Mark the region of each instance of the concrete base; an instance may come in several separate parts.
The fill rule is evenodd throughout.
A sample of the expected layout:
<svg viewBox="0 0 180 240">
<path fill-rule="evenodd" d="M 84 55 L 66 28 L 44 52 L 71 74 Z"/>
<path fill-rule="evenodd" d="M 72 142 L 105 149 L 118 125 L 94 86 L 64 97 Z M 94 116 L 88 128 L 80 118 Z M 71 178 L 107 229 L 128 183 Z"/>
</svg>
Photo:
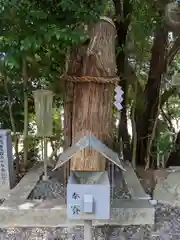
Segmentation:
<svg viewBox="0 0 180 240">
<path fill-rule="evenodd" d="M 150 196 L 147 194 L 145 192 L 137 176 L 130 163 L 127 162 L 124 166 L 126 170 L 122 172 L 126 185 L 130 194 L 133 200 L 134 199 L 143 199 L 150 200 Z"/>
<path fill-rule="evenodd" d="M 20 183 L 5 196 L 5 201 L 0 207 L 0 228 L 17 227 L 58 227 L 79 226 L 84 225 L 84 221 L 68 221 L 66 211 L 66 205 L 59 200 L 58 199 L 49 201 L 45 200 L 41 200 L 31 201 L 27 200 L 27 199 L 33 188 L 34 188 L 43 172 L 43 165 L 35 165 L 31 170 L 20 182 Z M 144 198 L 145 193 L 143 193 L 141 188 L 141 197 L 139 200 L 137 194 L 135 199 L 127 200 L 116 200 L 112 201 L 111 210 L 111 219 L 107 221 L 93 221 L 93 225 L 100 226 L 105 224 L 112 225 L 144 225 L 148 224 L 150 225 L 154 224 L 154 209 L 149 202 L 149 200 Z M 137 180 L 135 185 L 131 175 L 128 175 L 128 169 L 125 177 L 125 183 L 129 183 L 133 182 L 132 186 L 127 184 L 128 190 L 130 187 L 131 191 L 135 193 L 134 185 L 135 186 L 137 190 Z M 130 181 L 126 178 L 131 177 Z M 131 167 L 129 171 L 132 171 Z"/>
<path fill-rule="evenodd" d="M 15 227 L 67 227 L 71 225 L 74 226 L 83 226 L 84 222 L 79 220 L 75 221 L 68 221 L 66 213 L 66 205 L 57 205 L 59 204 L 52 201 L 51 205 L 48 201 L 39 202 L 41 201 L 27 201 L 15 207 L 11 206 L 0 206 L 0 228 Z M 112 204 L 111 213 L 111 219 L 107 221 L 93 221 L 93 225 L 97 226 L 106 225 L 104 224 L 113 225 L 143 225 L 147 224 L 152 225 L 154 222 L 154 211 L 149 202 L 133 200 L 135 201 L 118 201 Z"/>
<path fill-rule="evenodd" d="M 180 205 L 180 186 L 179 182 L 180 176 L 180 168 L 178 167 L 172 167 L 168 169 L 165 169 L 164 172 L 164 178 L 158 180 L 153 193 L 153 198 L 159 202 L 160 203 L 164 204 L 168 204 L 172 206 L 176 206 L 179 207 Z"/>
</svg>

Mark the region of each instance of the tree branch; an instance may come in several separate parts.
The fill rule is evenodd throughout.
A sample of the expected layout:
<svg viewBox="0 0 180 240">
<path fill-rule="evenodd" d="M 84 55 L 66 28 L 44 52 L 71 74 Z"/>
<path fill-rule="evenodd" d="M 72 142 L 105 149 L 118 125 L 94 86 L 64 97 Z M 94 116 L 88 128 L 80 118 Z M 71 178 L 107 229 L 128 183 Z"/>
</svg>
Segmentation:
<svg viewBox="0 0 180 240">
<path fill-rule="evenodd" d="M 113 0 L 113 1 L 115 8 L 116 14 L 116 18 L 121 18 L 122 12 L 122 4 L 120 0 Z"/>
<path fill-rule="evenodd" d="M 176 90 L 175 88 L 170 88 L 172 89 L 165 90 L 161 98 L 161 104 L 160 102 L 161 108 L 164 104 L 169 98 L 170 97 L 174 94 L 175 94 Z"/>
<path fill-rule="evenodd" d="M 174 58 L 180 49 L 180 37 L 177 37 L 177 38 L 174 42 L 172 46 L 169 50 L 167 56 L 167 66 L 170 66 Z"/>
<path fill-rule="evenodd" d="M 161 106 L 160 108 L 161 112 L 164 119 L 165 120 L 168 122 L 168 128 L 171 132 L 175 133 L 175 130 L 172 123 L 170 118 L 169 117 L 165 112 Z"/>
</svg>

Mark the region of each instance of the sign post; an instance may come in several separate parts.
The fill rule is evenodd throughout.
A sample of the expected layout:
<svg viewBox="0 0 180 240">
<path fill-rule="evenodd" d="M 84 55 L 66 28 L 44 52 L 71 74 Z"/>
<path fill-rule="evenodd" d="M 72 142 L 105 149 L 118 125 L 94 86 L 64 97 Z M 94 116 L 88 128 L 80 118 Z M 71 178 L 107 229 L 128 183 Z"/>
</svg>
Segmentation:
<svg viewBox="0 0 180 240">
<path fill-rule="evenodd" d="M 67 215 L 68 219 L 73 221 L 84 220 L 84 240 L 92 240 L 92 220 L 110 220 L 110 183 L 107 171 L 76 171 L 71 171 L 68 181 L 67 188 Z M 56 165 L 54 169 L 55 170 L 62 166 L 66 163 L 74 156 L 79 156 L 79 152 L 89 149 L 90 152 L 96 151 L 102 156 L 109 161 L 117 166 L 122 170 L 125 170 L 118 155 L 109 148 L 94 136 L 86 136 L 81 138 L 78 142 L 67 149 L 60 155 Z"/>
<path fill-rule="evenodd" d="M 84 223 L 84 239 L 89 240 L 93 240 L 92 229 L 92 221 L 90 220 L 85 220 Z"/>
<path fill-rule="evenodd" d="M 13 161 L 12 150 L 12 146 L 11 131 L 9 130 L 1 129 L 0 132 L 0 182 L 1 188 L 5 189 L 9 189 L 8 190 L 13 188 L 15 184 L 15 175 Z"/>
</svg>

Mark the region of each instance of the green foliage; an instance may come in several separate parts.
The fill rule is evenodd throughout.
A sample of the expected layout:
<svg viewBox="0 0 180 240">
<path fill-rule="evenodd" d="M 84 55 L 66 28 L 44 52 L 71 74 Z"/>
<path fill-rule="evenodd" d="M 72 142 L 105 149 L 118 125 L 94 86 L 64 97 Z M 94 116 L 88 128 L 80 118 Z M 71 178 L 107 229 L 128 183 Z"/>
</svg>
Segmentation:
<svg viewBox="0 0 180 240">
<path fill-rule="evenodd" d="M 28 64 L 28 73 L 29 81 L 34 81 L 37 86 L 48 85 L 48 81 L 52 84 L 53 80 L 63 73 L 65 65 L 65 59 L 67 52 L 71 47 L 87 38 L 84 28 L 85 25 L 96 20 L 104 10 L 107 2 L 102 0 L 96 1 L 73 1 L 69 0 L 67 1 L 45 0 L 41 1 L 35 0 L 7 0 L 0 2 L 0 52 L 5 54 L 1 60 L 4 64 L 4 69 L 8 75 L 14 75 L 14 71 L 19 72 L 19 79 L 21 82 L 22 62 L 22 58 L 25 57 Z"/>
<path fill-rule="evenodd" d="M 174 120 L 176 121 L 177 119 L 177 122 L 180 117 L 180 100 L 179 95 L 174 95 L 170 97 L 164 106 L 164 110 L 167 114 L 169 118 L 171 121 Z"/>
<path fill-rule="evenodd" d="M 107 0 L 36 0 L 0 0 L 0 54 L 0 73 L 1 77 L 7 75 L 10 80 L 8 84 L 8 88 L 11 96 L 13 115 L 16 127 L 16 131 L 22 134 L 23 130 L 24 115 L 23 114 L 24 90 L 27 91 L 29 108 L 29 119 L 32 123 L 34 119 L 34 107 L 32 91 L 39 88 L 50 88 L 57 94 L 53 117 L 54 136 L 53 140 L 59 141 L 62 136 L 60 114 L 58 109 L 62 108 L 62 97 L 64 93 L 64 82 L 60 77 L 65 71 L 65 66 L 67 54 L 73 46 L 75 46 L 86 40 L 88 36 L 85 30 L 87 24 L 94 23 L 102 14 L 111 12 L 115 14 L 113 3 Z M 125 52 L 126 57 L 132 65 L 134 72 L 131 80 L 127 89 L 127 107 L 129 111 L 133 101 L 136 103 L 136 111 L 141 118 L 145 104 L 145 89 L 149 72 L 149 62 L 151 58 L 151 50 L 155 29 L 162 24 L 163 13 L 158 10 L 152 1 L 136 0 L 130 0 L 133 10 L 130 17 L 130 23 L 125 44 L 116 48 L 116 53 L 119 54 Z M 167 128 L 161 128 L 159 131 L 154 142 L 154 147 L 163 154 L 171 150 L 171 137 Z M 1 103 L 0 108 L 1 113 L 0 117 L 0 121 L 5 128 L 11 128 L 7 96 L 3 82 L 0 83 L 0 99 Z M 163 106 L 165 112 L 170 116 L 170 120 L 178 119 L 180 115 L 179 109 L 180 103 L 177 97 L 173 96 L 169 101 L 169 107 Z M 180 68 L 180 59 L 178 55 L 164 79 L 163 91 L 170 87 L 171 78 L 174 72 Z M 22 59 L 27 61 L 27 71 L 28 83 L 27 90 L 23 88 Z M 30 123 L 29 130 L 33 135 L 34 130 Z M 122 13 L 121 20 L 124 24 L 125 20 Z M 138 81 L 136 94 L 135 91 L 136 81 Z M 113 16 L 116 19 L 120 16 Z M 122 35 L 124 34 L 122 27 Z"/>
<path fill-rule="evenodd" d="M 60 91 L 56 91 L 59 95 L 56 99 L 57 106 L 62 104 L 62 98 L 59 93 L 63 93 L 62 81 L 58 77 L 63 74 L 65 70 L 66 55 L 73 46 L 78 44 L 87 39 L 87 35 L 84 29 L 86 25 L 97 20 L 104 10 L 107 2 L 103 0 L 89 1 L 79 1 L 35 0 L 5 0 L 0 2 L 0 75 L 3 79 L 6 75 L 8 78 L 8 92 L 5 89 L 3 82 L 1 82 L 0 89 L 0 98 L 1 102 L 0 111 L 1 111 L 0 120 L 3 128 L 12 128 L 9 106 L 12 106 L 12 115 L 17 133 L 22 134 L 24 130 L 24 93 L 28 94 L 28 105 L 29 121 L 31 121 L 29 125 L 29 133 L 34 134 L 34 129 L 31 123 L 34 121 L 34 106 L 32 92 L 35 89 L 48 87 L 54 90 L 58 84 Z M 56 141 L 62 137 L 62 131 L 60 131 L 60 121 L 57 109 L 54 115 L 54 128 Z M 29 153 L 37 154 L 37 148 L 37 144 L 35 140 L 29 142 L 28 137 Z M 22 64 L 25 59 L 27 66 L 26 72 L 24 74 Z M 23 88 L 24 78 L 27 78 L 27 89 Z M 11 98 L 8 103 L 8 93 Z M 30 143 L 32 143 L 32 148 Z"/>
<path fill-rule="evenodd" d="M 107 2 L 102 0 L 96 1 L 73 1 L 69 0 L 67 1 L 45 0 L 41 1 L 33 0 L 32 1 L 26 0 L 7 0 L 1 2 L 0 13 L 0 18 L 1 20 L 0 25 L 1 29 L 0 34 L 0 52 L 5 53 L 4 60 L 3 59 L 6 70 L 20 70 L 21 73 L 22 58 L 25 56 L 29 66 L 29 76 L 33 79 L 44 79 L 52 82 L 52 79 L 55 78 L 64 71 L 65 59 L 67 52 L 71 47 L 87 38 L 84 28 L 85 25 L 96 20 L 104 10 Z"/>
<path fill-rule="evenodd" d="M 148 1 L 139 0 L 137 1 L 132 1 L 133 13 L 132 11 L 131 21 L 129 29 L 128 40 L 127 38 L 128 44 L 128 48 L 127 50 L 129 54 L 134 56 L 137 62 L 141 64 L 146 62 L 150 60 L 151 56 L 151 53 L 152 39 L 154 32 L 155 28 L 161 24 L 162 18 L 162 17 L 159 12 L 153 5 L 153 4 L 148 2 Z"/>
<path fill-rule="evenodd" d="M 166 156 L 169 152 L 170 153 L 173 148 L 172 134 L 168 129 L 164 129 L 163 131 L 162 129 L 156 137 L 154 143 L 154 147 L 155 151 L 154 152 L 156 157 L 158 153 L 160 155 L 162 156 Z"/>
<path fill-rule="evenodd" d="M 99 16 L 103 11 L 107 3 L 107 1 L 99 0 L 82 0 L 78 1 L 68 0 L 62 0 L 59 5 L 61 8 L 62 6 L 62 10 L 70 14 L 69 15 L 69 16 L 73 14 L 73 16 L 77 22 L 79 20 L 82 22 L 91 23 L 93 18 L 95 20 L 99 18 Z"/>
<path fill-rule="evenodd" d="M 17 81 L 17 79 L 13 79 L 15 80 L 8 83 L 8 88 L 11 98 L 11 102 L 13 115 L 17 132 L 21 133 L 23 132 L 24 116 L 23 98 L 23 94 L 22 83 L 23 82 Z M 1 101 L 0 108 L 0 112 L 3 114 L 0 114 L 0 122 L 2 126 L 0 127 L 11 129 L 11 123 L 9 115 L 9 110 L 8 99 L 4 84 L 4 82 L 1 82 L 0 87 L 0 103 Z M 31 98 L 29 98 L 29 111 L 30 115 L 33 111 L 34 113 L 34 106 L 33 102 Z"/>
</svg>

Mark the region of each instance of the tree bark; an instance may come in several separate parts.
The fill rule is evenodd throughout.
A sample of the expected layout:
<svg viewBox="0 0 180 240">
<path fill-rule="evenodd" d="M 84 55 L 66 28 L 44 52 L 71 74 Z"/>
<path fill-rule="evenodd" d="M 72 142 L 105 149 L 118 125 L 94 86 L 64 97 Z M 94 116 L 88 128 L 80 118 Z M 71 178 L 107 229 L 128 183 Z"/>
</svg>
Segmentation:
<svg viewBox="0 0 180 240">
<path fill-rule="evenodd" d="M 23 149 L 24 153 L 23 158 L 24 162 L 24 166 L 25 170 L 27 168 L 28 160 L 28 97 L 27 86 L 28 82 L 27 67 L 26 59 L 24 57 L 22 60 L 22 72 L 23 82 L 24 98 L 24 131 L 23 138 L 24 136 Z"/>
<path fill-rule="evenodd" d="M 135 114 L 136 106 L 137 92 L 138 82 L 136 82 L 135 85 L 135 99 L 134 99 L 131 111 L 131 115 L 132 129 L 133 136 L 132 143 L 132 166 L 135 170 L 136 168 L 136 159 L 137 143 L 137 131 L 136 127 Z"/>
<path fill-rule="evenodd" d="M 169 66 L 172 62 L 174 59 L 174 58 L 180 49 L 180 37 L 177 37 L 172 46 L 169 50 L 167 60 L 167 66 Z"/>
<path fill-rule="evenodd" d="M 166 29 L 162 28 L 157 28 L 155 34 L 154 40 L 152 48 L 152 55 L 150 63 L 150 67 L 148 81 L 145 90 L 145 103 L 143 115 L 140 117 L 136 116 L 138 141 L 137 144 L 137 154 L 136 158 L 138 164 L 145 165 L 145 160 L 148 156 L 147 155 L 147 149 L 150 139 L 152 136 L 154 126 L 155 122 L 158 112 L 159 100 L 161 81 L 162 76 L 165 72 L 166 67 L 165 66 L 166 61 L 165 61 L 167 42 L 168 33 Z"/>
<path fill-rule="evenodd" d="M 125 73 L 125 64 L 126 56 L 124 50 L 124 46 L 126 42 L 126 38 L 131 17 L 132 10 L 132 6 L 131 1 L 127 0 L 122 2 L 118 0 L 113 0 L 115 8 L 116 14 L 116 23 L 118 47 L 122 50 L 118 53 L 116 61 L 117 63 L 118 74 L 120 78 L 120 82 L 119 84 L 124 92 L 122 106 L 123 107 L 121 111 L 121 117 L 118 129 L 118 140 L 119 142 L 122 137 L 123 142 L 123 154 L 125 159 L 127 160 L 131 160 L 131 154 L 130 137 L 128 132 L 127 115 L 127 94 L 128 86 L 127 82 L 124 77 Z"/>
<path fill-rule="evenodd" d="M 110 142 L 110 135 L 112 128 L 112 105 L 114 93 L 114 85 L 108 82 L 110 78 L 116 77 L 115 41 L 116 32 L 115 27 L 111 19 L 103 18 L 97 23 L 89 28 L 89 42 L 81 46 L 72 53 L 70 59 L 70 63 L 68 71 L 68 76 L 78 77 L 82 77 L 80 82 L 70 83 L 66 84 L 68 92 L 71 96 L 71 99 L 68 105 L 66 100 L 65 115 L 67 114 L 71 115 L 71 120 L 67 122 L 68 117 L 66 117 L 66 126 L 70 126 L 71 132 L 67 133 L 66 139 L 70 139 L 70 133 L 71 135 L 72 143 L 77 142 L 81 137 L 89 135 L 94 135 L 100 140 L 106 143 Z M 91 149 L 85 149 L 79 153 L 75 154 L 71 160 L 71 170 L 76 171 L 104 171 L 105 167 L 105 158 Z M 108 79 L 106 83 L 98 83 L 97 78 Z M 93 82 L 86 82 L 87 77 L 92 77 Z"/>
<path fill-rule="evenodd" d="M 180 166 L 180 130 L 177 135 L 177 136 L 174 146 L 173 150 L 170 155 L 166 163 L 166 167 L 173 166 Z"/>
<path fill-rule="evenodd" d="M 68 148 L 72 143 L 72 123 L 73 105 L 74 84 L 75 83 L 67 81 L 67 79 L 66 78 L 65 85 L 64 104 L 64 149 Z M 85 53 L 87 46 L 87 44 L 82 45 L 84 46 L 79 46 L 72 51 L 69 57 L 67 69 L 67 75 L 71 75 L 72 76 L 77 75 L 75 76 L 80 76 L 82 69 L 82 59 Z"/>
<path fill-rule="evenodd" d="M 66 82 L 68 83 L 65 84 L 65 88 L 64 105 L 64 149 L 67 149 L 70 145 L 71 147 L 72 141 L 72 115 L 73 97 L 73 83 Z"/>
<path fill-rule="evenodd" d="M 12 128 L 14 140 L 14 144 L 16 160 L 15 159 L 16 163 L 16 173 L 18 174 L 20 171 L 20 161 L 18 145 L 19 141 L 19 138 L 17 134 L 16 129 L 15 121 L 13 116 L 13 112 L 12 105 L 11 97 L 8 86 L 8 77 L 6 76 L 5 75 L 4 80 L 5 89 L 7 96 L 8 100 L 9 114 Z"/>
</svg>

